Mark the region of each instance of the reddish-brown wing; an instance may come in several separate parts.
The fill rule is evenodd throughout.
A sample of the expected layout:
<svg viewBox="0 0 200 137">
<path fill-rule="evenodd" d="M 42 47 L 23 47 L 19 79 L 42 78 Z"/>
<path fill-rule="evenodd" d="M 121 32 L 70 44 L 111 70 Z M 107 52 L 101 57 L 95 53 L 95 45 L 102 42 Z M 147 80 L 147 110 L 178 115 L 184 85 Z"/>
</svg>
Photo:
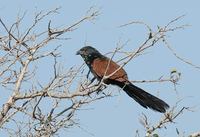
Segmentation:
<svg viewBox="0 0 200 137">
<path fill-rule="evenodd" d="M 124 69 L 122 68 L 120 68 L 120 66 L 111 60 L 110 60 L 107 58 L 97 58 L 93 61 L 92 66 L 92 67 L 94 71 L 96 74 L 97 75 L 102 78 L 104 76 L 111 76 L 107 79 L 117 80 L 116 81 L 124 82 L 128 80 L 127 74 L 126 73 Z"/>
</svg>

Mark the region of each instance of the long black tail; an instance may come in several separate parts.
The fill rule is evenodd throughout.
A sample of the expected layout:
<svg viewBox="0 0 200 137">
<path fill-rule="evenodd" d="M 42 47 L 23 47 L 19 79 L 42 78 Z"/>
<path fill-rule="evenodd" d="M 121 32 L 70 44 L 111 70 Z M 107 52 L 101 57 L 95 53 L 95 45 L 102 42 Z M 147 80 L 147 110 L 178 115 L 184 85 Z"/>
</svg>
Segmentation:
<svg viewBox="0 0 200 137">
<path fill-rule="evenodd" d="M 142 89 L 136 86 L 131 83 L 129 83 L 125 85 L 120 84 L 117 86 L 119 86 L 132 98 L 141 105 L 146 108 L 149 108 L 159 112 L 164 113 L 167 111 L 165 110 L 169 108 L 169 105 L 162 100 L 148 93 Z"/>
</svg>

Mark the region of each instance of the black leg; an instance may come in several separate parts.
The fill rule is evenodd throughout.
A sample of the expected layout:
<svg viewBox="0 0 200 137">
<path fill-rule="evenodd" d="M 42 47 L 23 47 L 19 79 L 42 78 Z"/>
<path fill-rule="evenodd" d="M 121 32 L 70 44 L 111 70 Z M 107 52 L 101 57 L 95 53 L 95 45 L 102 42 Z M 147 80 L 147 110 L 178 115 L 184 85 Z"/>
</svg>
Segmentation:
<svg viewBox="0 0 200 137">
<path fill-rule="evenodd" d="M 89 82 L 87 86 L 91 85 L 94 81 L 95 81 L 96 77 L 93 77 Z"/>
<path fill-rule="evenodd" d="M 88 80 L 89 77 L 89 73 L 90 75 L 91 70 L 89 70 L 86 76 Z"/>
</svg>

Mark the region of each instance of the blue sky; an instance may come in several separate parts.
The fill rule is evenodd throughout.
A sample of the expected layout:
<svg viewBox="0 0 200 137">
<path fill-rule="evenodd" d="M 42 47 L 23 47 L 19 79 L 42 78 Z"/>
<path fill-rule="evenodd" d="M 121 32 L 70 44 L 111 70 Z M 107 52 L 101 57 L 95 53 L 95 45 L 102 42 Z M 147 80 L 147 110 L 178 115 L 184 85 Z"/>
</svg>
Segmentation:
<svg viewBox="0 0 200 137">
<path fill-rule="evenodd" d="M 17 13 L 21 14 L 26 10 L 27 16 L 24 21 L 24 28 L 27 24 L 31 24 L 35 11 L 46 10 L 52 9 L 61 6 L 60 13 L 51 19 L 56 26 L 62 26 L 69 25 L 81 18 L 90 7 L 93 6 L 100 10 L 100 15 L 92 24 L 91 22 L 83 23 L 75 32 L 68 34 L 71 40 L 58 43 L 63 45 L 62 56 L 62 63 L 69 68 L 75 65 L 77 66 L 84 61 L 74 53 L 83 46 L 85 41 L 96 48 L 103 53 L 111 51 L 116 47 L 119 40 L 124 41 L 130 39 L 129 44 L 124 48 L 127 50 L 137 48 L 141 42 L 146 38 L 146 31 L 142 25 L 133 25 L 122 28 L 118 28 L 118 26 L 133 20 L 138 20 L 143 21 L 150 25 L 154 30 L 158 26 L 166 25 L 169 21 L 181 15 L 187 15 L 175 25 L 189 24 L 190 26 L 183 30 L 178 30 L 169 34 L 168 39 L 171 45 L 179 55 L 191 61 L 195 64 L 200 66 L 199 55 L 200 48 L 199 43 L 200 22 L 199 15 L 200 11 L 199 7 L 200 3 L 198 0 L 193 0 L 189 1 L 183 0 L 170 0 L 166 1 L 154 0 L 151 1 L 143 0 L 138 1 L 134 0 L 111 0 L 107 1 L 93 0 L 76 0 L 70 1 L 58 0 L 54 1 L 44 0 L 1 0 L 0 11 L 0 17 L 8 24 L 16 20 Z M 131 80 L 143 80 L 156 79 L 163 75 L 168 76 L 172 68 L 176 68 L 182 75 L 181 79 L 177 88 L 178 96 L 176 93 L 172 84 L 168 83 L 154 83 L 136 84 L 154 95 L 159 91 L 160 97 L 173 106 L 179 97 L 185 99 L 180 103 L 179 108 L 186 106 L 195 106 L 195 112 L 186 112 L 178 118 L 176 124 L 167 126 L 167 130 L 161 133 L 164 136 L 174 136 L 176 126 L 180 131 L 188 134 L 199 130 L 199 123 L 200 89 L 199 85 L 200 77 L 200 70 L 194 68 L 182 62 L 173 56 L 171 52 L 161 43 L 160 45 L 151 49 L 144 55 L 131 61 L 125 68 Z M 86 107 L 89 110 L 83 110 L 77 113 L 77 116 L 80 120 L 80 125 L 83 129 L 76 127 L 62 132 L 60 136 L 88 137 L 92 134 L 96 137 L 109 136 L 122 137 L 120 136 L 133 137 L 137 128 L 142 134 L 144 130 L 138 120 L 139 116 L 143 113 L 147 114 L 152 123 L 158 120 L 162 115 L 149 110 L 144 109 L 134 102 L 124 93 L 115 92 L 118 96 L 98 101 L 91 105 Z M 117 87 L 109 87 L 109 90 L 117 90 Z M 47 27 L 44 24 L 41 28 Z M 3 28 L 0 27 L 0 34 Z M 45 72 L 45 68 L 42 70 Z"/>
</svg>

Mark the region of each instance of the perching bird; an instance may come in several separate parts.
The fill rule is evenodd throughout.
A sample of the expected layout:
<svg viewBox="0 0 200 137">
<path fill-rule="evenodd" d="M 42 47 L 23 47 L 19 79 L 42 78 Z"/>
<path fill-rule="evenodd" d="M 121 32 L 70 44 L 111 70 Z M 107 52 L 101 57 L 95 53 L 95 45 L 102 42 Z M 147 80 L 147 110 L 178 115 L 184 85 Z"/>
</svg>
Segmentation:
<svg viewBox="0 0 200 137">
<path fill-rule="evenodd" d="M 116 63 L 107 57 L 103 55 L 97 50 L 94 48 L 90 46 L 86 46 L 82 48 L 75 54 L 80 55 L 81 55 L 87 65 L 94 76 L 96 78 L 100 81 L 104 78 L 103 81 L 104 83 L 110 85 L 108 84 L 116 85 L 123 89 L 128 95 L 145 108 L 149 108 L 162 113 L 164 113 L 167 111 L 165 110 L 169 108 L 169 105 L 160 99 L 148 93 L 142 89 L 132 84 L 128 79 L 128 78 L 127 74 L 123 68 L 122 68 Z"/>
</svg>

